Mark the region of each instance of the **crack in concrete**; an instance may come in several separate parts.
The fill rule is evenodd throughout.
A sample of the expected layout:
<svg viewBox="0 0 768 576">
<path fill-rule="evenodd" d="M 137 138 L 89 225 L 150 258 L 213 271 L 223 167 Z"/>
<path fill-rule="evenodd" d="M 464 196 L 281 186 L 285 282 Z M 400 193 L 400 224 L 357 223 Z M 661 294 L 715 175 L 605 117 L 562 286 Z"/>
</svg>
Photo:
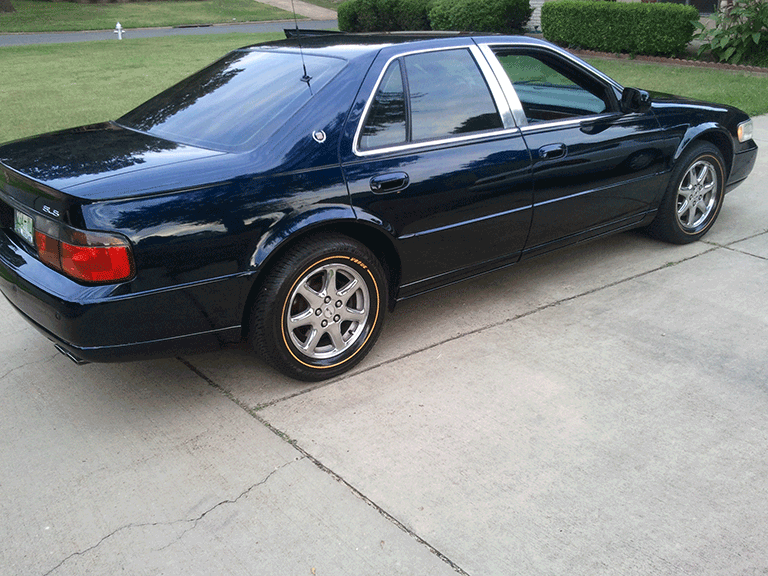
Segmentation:
<svg viewBox="0 0 768 576">
<path fill-rule="evenodd" d="M 461 333 L 429 345 L 339 376 L 307 387 L 291 394 L 249 407 L 220 386 L 183 358 L 176 358 L 183 363 L 213 387 L 219 390 L 239 406 L 249 412 L 259 411 L 291 399 L 307 394 L 335 383 L 342 379 L 363 374 L 389 364 L 394 363 L 453 341 L 510 323 L 548 309 L 648 275 L 653 273 L 694 259 L 720 249 L 725 249 L 764 259 L 760 256 L 733 248 L 733 244 L 751 239 L 768 233 L 768 231 L 763 231 L 726 244 L 720 244 L 705 240 L 699 242 L 713 247 L 700 253 L 675 261 L 669 262 L 657 267 L 571 296 L 542 305 L 534 309 L 494 323 Z"/>
<path fill-rule="evenodd" d="M 284 468 L 303 459 L 299 458 L 277 467 L 263 478 L 246 489 L 233 499 L 222 500 L 209 508 L 196 517 L 192 518 L 172 521 L 144 523 L 131 523 L 120 527 L 103 537 L 93 545 L 83 550 L 74 552 L 62 560 L 42 576 L 50 576 L 73 558 L 84 556 L 96 549 L 106 541 L 116 536 L 122 532 L 136 528 L 149 528 L 161 526 L 172 526 L 189 523 L 193 524 L 176 537 L 174 541 L 155 551 L 163 551 L 182 539 L 186 534 L 195 529 L 200 521 L 213 511 L 224 505 L 235 504 L 254 490 L 268 482 L 272 476 Z"/>
</svg>

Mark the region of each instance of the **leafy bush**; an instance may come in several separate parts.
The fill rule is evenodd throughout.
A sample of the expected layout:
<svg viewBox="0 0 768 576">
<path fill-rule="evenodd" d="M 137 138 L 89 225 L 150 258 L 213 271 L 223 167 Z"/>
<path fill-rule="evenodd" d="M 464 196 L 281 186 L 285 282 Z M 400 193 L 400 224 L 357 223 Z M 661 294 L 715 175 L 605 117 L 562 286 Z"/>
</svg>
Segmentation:
<svg viewBox="0 0 768 576">
<path fill-rule="evenodd" d="M 681 53 L 693 38 L 694 23 L 699 18 L 697 10 L 692 6 L 667 3 L 622 3 L 575 0 L 560 0 L 543 4 L 541 12 L 542 30 L 545 38 L 556 43 L 569 46 L 608 52 L 653 55 L 675 55 Z"/>
<path fill-rule="evenodd" d="M 358 11 L 358 3 L 353 0 L 349 0 L 337 6 L 337 21 L 339 30 L 349 32 L 359 32 Z"/>
<path fill-rule="evenodd" d="M 699 55 L 709 50 L 717 60 L 734 64 L 747 62 L 758 64 L 768 64 L 768 4 L 763 0 L 735 0 L 733 6 L 715 15 L 715 29 L 708 29 L 699 22 L 694 23 L 700 30 L 697 36 L 703 43 L 699 51 Z"/>
<path fill-rule="evenodd" d="M 338 6 L 337 13 L 339 30 L 354 32 L 417 30 L 458 30 L 482 32 L 520 32 L 532 13 L 529 0 L 350 0 Z"/>
<path fill-rule="evenodd" d="M 340 30 L 353 32 L 370 31 L 382 31 L 392 29 L 393 13 L 391 9 L 396 0 L 353 0 L 340 5 L 337 10 L 337 18 Z"/>
<path fill-rule="evenodd" d="M 337 17 L 339 29 L 343 31 L 355 32 L 418 30 L 430 30 L 428 11 L 432 0 L 350 0 L 340 5 L 337 10 Z"/>
<path fill-rule="evenodd" d="M 529 0 L 435 0 L 429 12 L 429 17 L 433 30 L 456 30 L 482 32 L 496 32 L 509 33 L 521 31 L 529 19 L 533 11 L 530 6 Z"/>
<path fill-rule="evenodd" d="M 431 27 L 428 15 L 433 0 L 399 0 L 398 5 L 398 12 L 395 17 L 395 20 L 399 30 L 430 30 Z"/>
</svg>

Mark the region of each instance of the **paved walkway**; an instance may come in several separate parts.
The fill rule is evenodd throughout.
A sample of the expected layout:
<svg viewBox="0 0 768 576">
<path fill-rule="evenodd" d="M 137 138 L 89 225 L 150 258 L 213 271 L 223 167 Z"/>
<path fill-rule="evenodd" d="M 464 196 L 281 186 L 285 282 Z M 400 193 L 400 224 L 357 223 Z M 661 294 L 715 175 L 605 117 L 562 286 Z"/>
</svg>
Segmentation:
<svg viewBox="0 0 768 576">
<path fill-rule="evenodd" d="M 295 10 L 298 15 L 314 20 L 335 20 L 337 12 L 299 0 L 258 0 L 262 3 L 270 5 L 284 10 L 291 13 Z"/>
</svg>

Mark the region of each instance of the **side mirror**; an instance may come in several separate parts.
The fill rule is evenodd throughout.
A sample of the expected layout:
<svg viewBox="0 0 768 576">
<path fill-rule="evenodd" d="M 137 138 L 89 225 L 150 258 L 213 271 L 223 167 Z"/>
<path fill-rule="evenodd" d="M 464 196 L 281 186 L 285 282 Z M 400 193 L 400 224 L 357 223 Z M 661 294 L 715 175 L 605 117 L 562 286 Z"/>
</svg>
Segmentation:
<svg viewBox="0 0 768 576">
<path fill-rule="evenodd" d="M 620 103 L 622 112 L 627 113 L 646 113 L 651 107 L 651 98 L 648 92 L 646 91 L 633 88 L 624 88 Z"/>
</svg>

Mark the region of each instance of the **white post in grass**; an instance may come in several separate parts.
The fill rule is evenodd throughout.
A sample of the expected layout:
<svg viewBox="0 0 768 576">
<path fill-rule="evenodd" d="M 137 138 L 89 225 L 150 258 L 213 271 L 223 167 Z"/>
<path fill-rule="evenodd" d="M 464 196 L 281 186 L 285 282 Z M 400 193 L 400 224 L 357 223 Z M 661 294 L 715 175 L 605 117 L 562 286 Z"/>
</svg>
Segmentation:
<svg viewBox="0 0 768 576">
<path fill-rule="evenodd" d="M 118 40 L 122 40 L 122 36 L 124 32 L 123 28 L 119 22 L 118 21 L 116 27 L 114 31 L 118 36 Z"/>
</svg>

